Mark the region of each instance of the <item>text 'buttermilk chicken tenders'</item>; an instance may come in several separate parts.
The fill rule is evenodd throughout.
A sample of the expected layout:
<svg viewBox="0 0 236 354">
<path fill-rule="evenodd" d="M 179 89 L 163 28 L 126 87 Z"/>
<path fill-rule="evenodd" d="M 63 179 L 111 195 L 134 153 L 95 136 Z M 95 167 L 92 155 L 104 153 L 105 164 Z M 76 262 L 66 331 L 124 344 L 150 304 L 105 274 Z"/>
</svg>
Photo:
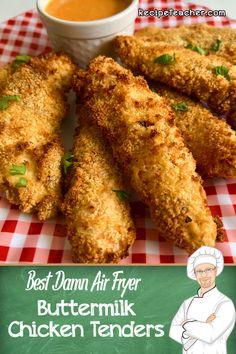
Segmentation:
<svg viewBox="0 0 236 354">
<path fill-rule="evenodd" d="M 127 256 L 129 247 L 133 244 L 135 237 L 135 231 L 127 199 L 125 186 L 122 180 L 121 174 L 113 159 L 112 154 L 108 145 L 104 140 L 101 133 L 97 127 L 87 119 L 87 112 L 80 106 L 79 113 L 80 123 L 74 139 L 73 156 L 74 156 L 73 165 L 68 176 L 69 189 L 66 195 L 62 209 L 66 217 L 67 229 L 67 235 L 72 246 L 72 256 L 74 262 L 83 263 L 115 263 Z"/>
<path fill-rule="evenodd" d="M 186 145 L 192 153 L 196 161 L 198 171 L 202 177 L 207 178 L 217 177 L 230 178 L 236 178 L 236 135 L 234 130 L 223 120 L 215 116 L 200 103 L 193 99 L 163 85 L 152 82 L 151 87 L 161 96 L 165 98 L 172 108 L 174 115 L 174 123 L 180 130 L 183 136 Z"/>
<path fill-rule="evenodd" d="M 122 36 L 118 36 L 115 40 L 115 45 L 117 52 L 123 63 L 136 72 L 145 76 L 150 79 L 156 80 L 175 88 L 182 92 L 195 97 L 207 103 L 213 110 L 219 114 L 229 114 L 229 121 L 234 128 L 236 127 L 236 116 L 234 121 L 232 118 L 236 108 L 236 67 L 224 60 L 226 59 L 214 55 L 208 56 L 204 56 L 194 51 L 186 49 L 180 46 L 176 46 L 160 42 L 146 42 L 142 37 Z"/>
<path fill-rule="evenodd" d="M 198 52 L 203 55 L 215 54 L 215 55 L 223 57 L 229 62 L 235 65 L 236 63 L 236 29 L 228 28 L 223 28 L 212 26 L 205 24 L 196 24 L 194 25 L 182 25 L 177 27 L 164 29 L 165 28 L 151 27 L 146 27 L 136 32 L 135 35 L 139 37 L 145 37 L 145 41 L 158 42 L 163 41 L 169 43 L 182 46 Z"/>
<path fill-rule="evenodd" d="M 195 171 L 195 162 L 191 154 L 185 146 L 179 130 L 173 124 L 172 112 L 162 98 L 149 89 L 145 80 L 140 77 L 134 77 L 130 71 L 123 68 L 111 59 L 103 57 L 97 57 L 90 64 L 85 74 L 78 74 L 76 86 L 77 92 L 88 113 L 100 127 L 107 137 L 112 147 L 114 155 L 132 186 L 138 193 L 143 201 L 149 206 L 152 217 L 156 224 L 158 233 L 167 240 L 171 240 L 179 247 L 184 248 L 187 252 L 191 253 L 202 245 L 214 245 L 217 234 L 217 227 L 206 204 L 206 196 L 201 184 L 200 178 Z"/>
<path fill-rule="evenodd" d="M 5 193 L 7 198 L 10 202 L 19 206 L 20 210 L 27 213 L 36 212 L 41 221 L 56 215 L 61 202 L 61 159 L 63 155 L 63 149 L 60 143 L 60 124 L 67 111 L 67 103 L 64 94 L 69 87 L 75 66 L 66 55 L 52 53 L 45 56 L 32 58 L 27 64 L 23 64 L 11 72 L 7 78 L 4 86 L 1 91 L 0 108 L 0 187 Z"/>
</svg>

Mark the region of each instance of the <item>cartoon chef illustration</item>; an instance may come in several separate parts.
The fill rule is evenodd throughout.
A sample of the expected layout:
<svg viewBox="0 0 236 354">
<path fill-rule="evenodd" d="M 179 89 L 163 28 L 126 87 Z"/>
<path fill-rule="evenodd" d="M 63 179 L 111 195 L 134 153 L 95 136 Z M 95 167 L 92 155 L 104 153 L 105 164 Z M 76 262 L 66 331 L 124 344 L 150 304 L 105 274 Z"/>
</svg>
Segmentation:
<svg viewBox="0 0 236 354">
<path fill-rule="evenodd" d="M 235 321 L 235 310 L 233 302 L 226 296 L 219 291 L 216 286 L 216 278 L 222 271 L 224 266 L 224 262 L 222 254 L 218 249 L 206 246 L 202 246 L 189 257 L 187 267 L 187 275 L 190 279 L 194 279 L 199 283 L 200 287 L 196 295 L 184 301 L 172 321 L 169 334 L 171 338 L 183 345 L 183 354 L 226 354 L 227 350 L 226 343 L 228 338 L 234 327 Z"/>
</svg>

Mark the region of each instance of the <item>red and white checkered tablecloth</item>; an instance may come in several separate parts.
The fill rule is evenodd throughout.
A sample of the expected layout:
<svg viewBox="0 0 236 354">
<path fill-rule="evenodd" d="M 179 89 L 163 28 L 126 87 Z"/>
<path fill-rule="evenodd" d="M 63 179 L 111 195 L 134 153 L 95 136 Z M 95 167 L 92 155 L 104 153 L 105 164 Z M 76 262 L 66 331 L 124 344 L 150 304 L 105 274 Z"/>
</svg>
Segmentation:
<svg viewBox="0 0 236 354">
<path fill-rule="evenodd" d="M 66 238 L 64 220 L 62 216 L 56 219 L 41 223 L 35 216 L 23 214 L 14 206 L 9 204 L 4 197 L 0 195 L 0 262 L 5 263 L 31 262 L 36 263 L 71 263 L 71 257 L 70 245 Z M 50 50 L 50 44 L 46 33 L 35 11 L 30 11 L 11 19 L 4 23 L 0 24 L 0 63 L 4 64 L 12 60 L 20 53 L 34 56 Z M 187 259 L 187 254 L 158 236 L 147 210 L 141 202 L 135 200 L 132 205 L 137 231 L 137 238 L 130 252 L 129 257 L 121 262 L 122 264 L 133 263 L 146 263 L 150 264 L 169 263 L 185 263 Z M 208 203 L 213 215 L 219 215 L 223 222 L 226 233 L 225 243 L 217 243 L 217 247 L 223 252 L 226 263 L 236 263 L 236 179 L 229 180 L 215 179 L 204 182 Z M 187 24 L 194 23 L 206 23 L 217 26 L 236 27 L 236 22 L 224 17 L 170 17 L 158 18 L 136 18 L 136 30 L 149 25 L 155 25 L 161 27 L 175 26 L 183 23 Z M 202 9 L 207 10 L 206 8 L 188 3 L 181 0 L 161 0 L 157 1 L 147 0 L 140 0 L 140 7 L 144 9 L 158 9 L 162 10 L 171 9 Z"/>
</svg>

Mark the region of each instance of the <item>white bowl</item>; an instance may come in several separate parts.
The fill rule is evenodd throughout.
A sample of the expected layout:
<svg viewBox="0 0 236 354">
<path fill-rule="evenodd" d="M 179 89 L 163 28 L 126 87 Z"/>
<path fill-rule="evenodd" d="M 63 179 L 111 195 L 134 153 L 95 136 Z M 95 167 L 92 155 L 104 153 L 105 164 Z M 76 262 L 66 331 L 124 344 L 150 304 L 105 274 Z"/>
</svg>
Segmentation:
<svg viewBox="0 0 236 354">
<path fill-rule="evenodd" d="M 98 20 L 90 21 L 69 21 L 59 19 L 48 14 L 45 10 L 45 8 L 49 0 L 37 0 L 37 9 L 43 23 L 47 30 L 48 35 L 51 41 L 53 48 L 57 51 L 61 50 L 69 54 L 81 67 L 85 67 L 91 59 L 101 54 L 114 57 L 112 41 L 115 36 L 119 34 L 132 35 L 134 31 L 134 25 L 138 10 L 138 0 L 133 0 L 129 6 L 123 11 L 118 13 L 113 16 Z"/>
</svg>

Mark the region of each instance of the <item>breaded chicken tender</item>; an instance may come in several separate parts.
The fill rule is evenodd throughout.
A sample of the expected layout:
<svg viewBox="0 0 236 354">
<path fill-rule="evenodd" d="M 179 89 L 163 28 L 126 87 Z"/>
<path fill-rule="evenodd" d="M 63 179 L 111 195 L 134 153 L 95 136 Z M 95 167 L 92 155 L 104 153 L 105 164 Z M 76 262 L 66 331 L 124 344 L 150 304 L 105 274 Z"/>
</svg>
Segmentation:
<svg viewBox="0 0 236 354">
<path fill-rule="evenodd" d="M 183 136 L 186 145 L 192 153 L 197 163 L 197 169 L 201 176 L 205 178 L 217 177 L 232 178 L 236 178 L 236 135 L 234 130 L 224 121 L 215 116 L 199 102 L 163 85 L 151 83 L 152 86 L 160 96 L 164 97 L 173 109 L 175 125 L 179 128 Z"/>
<path fill-rule="evenodd" d="M 182 25 L 177 27 L 165 29 L 156 27 L 147 27 L 140 30 L 135 33 L 136 36 L 141 37 L 146 37 L 145 40 L 155 42 L 163 41 L 169 43 L 176 45 L 187 46 L 192 45 L 193 47 L 197 47 L 203 49 L 205 55 L 213 54 L 224 57 L 227 61 L 235 65 L 236 63 L 236 29 L 228 28 L 223 28 L 212 26 L 205 24 L 196 24 L 192 25 Z"/>
<path fill-rule="evenodd" d="M 83 263 L 116 263 L 128 255 L 128 250 L 134 241 L 135 237 L 135 231 L 128 203 L 126 199 L 126 188 L 124 184 L 119 170 L 114 161 L 110 148 L 104 140 L 99 129 L 86 118 L 86 113 L 81 106 L 79 110 L 80 126 L 75 135 L 73 151 L 74 159 L 73 166 L 69 175 L 69 189 L 66 195 L 62 209 L 66 217 L 67 229 L 67 235 L 72 246 L 72 256 L 74 262 Z"/>
<path fill-rule="evenodd" d="M 20 210 L 27 213 L 35 212 L 41 221 L 56 215 L 61 202 L 61 158 L 63 154 L 63 149 L 60 142 L 60 124 L 67 111 L 67 104 L 65 96 L 65 92 L 69 87 L 75 67 L 71 61 L 66 55 L 52 53 L 45 56 L 34 58 L 28 63 L 21 66 L 7 77 L 6 83 L 1 93 L 0 128 L 0 188 L 4 191 L 7 198 L 10 202 L 19 206 Z"/>
<path fill-rule="evenodd" d="M 194 51 L 183 48 L 179 46 L 170 45 L 163 42 L 146 42 L 140 38 L 132 36 L 118 36 L 115 40 L 115 45 L 119 56 L 124 64 L 129 68 L 145 76 L 150 79 L 156 80 L 175 88 L 182 92 L 195 97 L 205 102 L 216 112 L 220 114 L 225 114 L 235 110 L 236 106 L 236 67 L 227 62 L 223 58 L 215 56 L 204 56 Z"/>
<path fill-rule="evenodd" d="M 6 84 L 7 80 L 8 77 L 11 72 L 11 65 L 9 64 L 7 64 L 0 67 L 0 95 Z"/>
<path fill-rule="evenodd" d="M 201 184 L 201 180 L 195 171 L 195 162 L 190 152 L 185 146 L 178 128 L 174 126 L 172 112 L 164 100 L 155 93 L 150 90 L 145 80 L 140 77 L 134 77 L 130 71 L 122 67 L 111 59 L 99 56 L 91 62 L 86 73 L 80 72 L 77 76 L 76 89 L 87 111 L 103 131 L 111 144 L 114 156 L 119 163 L 131 186 L 139 195 L 144 203 L 149 206 L 152 217 L 156 224 L 158 234 L 168 240 L 172 240 L 174 244 L 190 253 L 204 244 L 214 245 L 217 234 L 217 227 L 206 204 L 206 196 Z"/>
</svg>

